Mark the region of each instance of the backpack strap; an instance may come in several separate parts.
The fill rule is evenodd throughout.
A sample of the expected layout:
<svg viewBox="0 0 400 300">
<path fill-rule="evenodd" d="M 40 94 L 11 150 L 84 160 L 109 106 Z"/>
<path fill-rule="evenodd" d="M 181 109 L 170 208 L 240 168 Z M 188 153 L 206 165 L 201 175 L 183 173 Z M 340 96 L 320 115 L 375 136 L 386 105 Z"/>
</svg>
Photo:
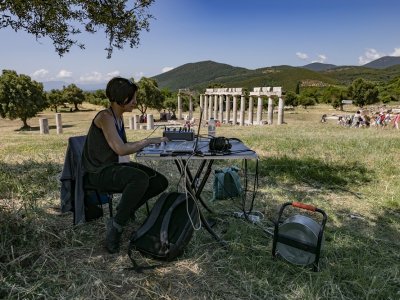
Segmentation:
<svg viewBox="0 0 400 300">
<path fill-rule="evenodd" d="M 186 195 L 184 194 L 179 194 L 177 198 L 174 202 L 172 206 L 169 208 L 164 217 L 161 225 L 160 232 L 160 240 L 162 247 L 163 248 L 167 246 L 168 244 L 168 229 L 171 217 L 173 212 L 176 207 L 185 201 L 186 201 Z"/>
<path fill-rule="evenodd" d="M 166 200 L 170 194 L 168 193 L 164 193 L 158 200 L 155 204 L 150 213 L 146 221 L 137 231 L 133 233 L 130 240 L 138 239 L 142 236 L 153 226 L 157 219 L 163 207 Z"/>
<path fill-rule="evenodd" d="M 154 224 L 157 219 L 164 204 L 166 200 L 170 194 L 168 193 L 163 193 L 153 207 L 150 214 L 147 219 L 145 223 L 138 231 L 134 232 L 130 239 L 128 250 L 128 255 L 132 263 L 133 268 L 127 268 L 132 271 L 132 269 L 138 273 L 142 273 L 145 269 L 154 269 L 158 267 L 163 266 L 163 264 L 152 265 L 146 267 L 138 265 L 138 264 L 133 257 L 133 246 L 132 241 L 144 235 Z"/>
</svg>

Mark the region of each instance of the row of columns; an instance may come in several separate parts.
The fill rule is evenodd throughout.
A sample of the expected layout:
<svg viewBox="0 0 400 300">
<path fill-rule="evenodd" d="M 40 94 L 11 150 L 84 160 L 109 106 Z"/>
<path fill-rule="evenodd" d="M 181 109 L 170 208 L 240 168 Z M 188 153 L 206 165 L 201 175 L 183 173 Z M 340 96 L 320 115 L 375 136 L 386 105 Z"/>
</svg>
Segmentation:
<svg viewBox="0 0 400 300">
<path fill-rule="evenodd" d="M 147 114 L 147 120 L 146 124 L 140 124 L 139 121 L 140 120 L 139 115 L 137 115 L 129 116 L 129 129 L 134 130 L 145 129 L 149 130 L 153 130 L 154 128 L 154 118 L 152 114 Z M 49 128 L 49 123 L 47 118 L 39 118 L 39 122 L 40 134 L 48 134 L 50 133 Z M 55 117 L 56 123 L 56 128 L 57 134 L 59 134 L 63 133 L 63 131 L 61 113 L 57 113 Z"/>
<path fill-rule="evenodd" d="M 244 95 L 233 95 L 232 116 L 231 115 L 230 95 L 209 95 L 205 94 L 200 96 L 200 106 L 203 110 L 203 119 L 207 120 L 212 117 L 221 121 L 224 122 L 224 110 L 226 123 L 229 123 L 232 119 L 232 124 L 236 125 L 238 122 L 240 126 L 245 125 L 245 107 L 246 103 Z M 256 119 L 256 121 L 253 120 L 253 110 L 254 104 L 252 96 L 249 96 L 248 105 L 248 115 L 247 122 L 249 125 L 256 124 L 263 124 L 262 116 L 263 108 L 263 98 L 258 96 Z M 283 124 L 284 110 L 284 103 L 283 98 L 279 97 L 278 112 L 278 117 L 277 124 L 279 125 Z M 268 109 L 267 120 L 268 124 L 273 124 L 273 99 L 268 96 Z M 238 100 L 240 96 L 240 102 L 239 119 L 237 115 L 238 105 Z M 224 96 L 226 99 L 224 102 Z M 178 108 L 179 106 L 179 100 L 178 102 Z"/>
</svg>

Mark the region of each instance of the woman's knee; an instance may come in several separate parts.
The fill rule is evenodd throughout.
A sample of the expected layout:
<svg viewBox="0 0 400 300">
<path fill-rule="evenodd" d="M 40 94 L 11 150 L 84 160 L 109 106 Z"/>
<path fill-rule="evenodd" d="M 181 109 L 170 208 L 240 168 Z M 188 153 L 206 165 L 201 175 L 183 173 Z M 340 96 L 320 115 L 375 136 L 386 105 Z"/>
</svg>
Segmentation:
<svg viewBox="0 0 400 300">
<path fill-rule="evenodd" d="M 149 185 L 150 180 L 148 175 L 144 172 L 140 170 L 136 169 L 131 169 L 127 171 L 127 172 L 124 176 L 124 180 L 126 184 L 133 184 L 139 187 L 147 188 Z"/>
</svg>

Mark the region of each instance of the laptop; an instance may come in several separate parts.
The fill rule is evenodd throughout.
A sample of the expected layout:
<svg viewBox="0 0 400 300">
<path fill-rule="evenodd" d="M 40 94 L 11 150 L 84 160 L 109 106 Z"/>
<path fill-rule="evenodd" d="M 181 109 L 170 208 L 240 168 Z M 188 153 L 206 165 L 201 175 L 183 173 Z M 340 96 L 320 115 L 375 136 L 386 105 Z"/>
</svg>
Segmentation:
<svg viewBox="0 0 400 300">
<path fill-rule="evenodd" d="M 168 153 L 175 154 L 173 153 L 184 154 L 191 154 L 196 153 L 200 135 L 201 124 L 203 115 L 203 108 L 200 108 L 200 118 L 197 131 L 197 134 L 194 140 L 190 141 L 170 141 L 166 143 L 165 148 L 165 152 Z"/>
</svg>

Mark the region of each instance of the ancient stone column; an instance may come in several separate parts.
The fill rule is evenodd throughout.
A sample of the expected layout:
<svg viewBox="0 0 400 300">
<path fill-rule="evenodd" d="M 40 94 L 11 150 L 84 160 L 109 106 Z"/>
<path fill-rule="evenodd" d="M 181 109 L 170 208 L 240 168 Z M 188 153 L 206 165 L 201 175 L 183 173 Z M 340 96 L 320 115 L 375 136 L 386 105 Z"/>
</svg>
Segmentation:
<svg viewBox="0 0 400 300">
<path fill-rule="evenodd" d="M 193 115 L 193 100 L 191 94 L 189 97 L 189 120 L 192 119 Z"/>
<path fill-rule="evenodd" d="M 235 94 L 233 97 L 233 120 L 232 124 L 235 125 L 237 124 L 237 97 Z"/>
<path fill-rule="evenodd" d="M 40 134 L 49 134 L 49 130 L 48 119 L 46 118 L 40 118 L 39 120 L 40 130 Z"/>
<path fill-rule="evenodd" d="M 182 101 L 181 96 L 182 95 L 178 94 L 178 119 L 181 120 L 182 118 Z"/>
<path fill-rule="evenodd" d="M 245 107 L 245 96 L 243 95 L 241 96 L 240 113 L 240 126 L 244 126 L 245 122 L 244 123 Z"/>
<path fill-rule="evenodd" d="M 222 124 L 223 122 L 223 110 L 224 104 L 223 106 L 224 102 L 223 99 L 223 95 L 219 95 L 219 113 L 218 118 Z"/>
<path fill-rule="evenodd" d="M 214 95 L 214 108 L 213 115 L 214 119 L 217 119 L 218 115 L 217 116 L 218 108 L 218 95 Z"/>
<path fill-rule="evenodd" d="M 153 116 L 152 114 L 148 114 L 147 117 L 147 130 L 153 130 L 154 128 L 154 121 Z"/>
<path fill-rule="evenodd" d="M 59 134 L 63 133 L 62 122 L 62 120 L 61 113 L 56 113 L 56 126 L 57 134 Z"/>
<path fill-rule="evenodd" d="M 209 96 L 208 95 L 204 95 L 204 106 L 203 115 L 203 119 L 207 121 L 208 119 L 208 102 L 209 98 L 208 100 Z"/>
<path fill-rule="evenodd" d="M 280 97 L 279 99 L 278 106 L 278 119 L 277 123 L 278 125 L 282 125 L 284 121 L 284 102 L 283 98 Z"/>
<path fill-rule="evenodd" d="M 263 101 L 261 97 L 258 97 L 257 112 L 257 124 L 260 125 L 262 124 L 262 115 L 263 105 Z"/>
<path fill-rule="evenodd" d="M 228 95 L 226 95 L 225 107 L 226 115 L 226 123 L 229 124 L 230 120 L 230 96 Z"/>
<path fill-rule="evenodd" d="M 139 115 L 134 115 L 133 118 L 133 128 L 134 130 L 138 130 L 139 128 L 138 124 L 139 122 Z"/>
<path fill-rule="evenodd" d="M 268 124 L 271 125 L 273 124 L 273 99 L 269 97 L 268 98 Z"/>
<path fill-rule="evenodd" d="M 209 95 L 209 102 L 208 119 L 209 119 L 213 117 L 213 96 L 211 95 Z"/>
<path fill-rule="evenodd" d="M 253 124 L 253 97 L 251 96 L 249 96 L 249 100 L 248 113 L 248 124 L 251 125 Z"/>
<path fill-rule="evenodd" d="M 128 118 L 129 122 L 129 129 L 132 130 L 134 129 L 134 123 L 135 119 L 134 121 L 134 116 L 129 116 L 129 120 Z"/>
</svg>

